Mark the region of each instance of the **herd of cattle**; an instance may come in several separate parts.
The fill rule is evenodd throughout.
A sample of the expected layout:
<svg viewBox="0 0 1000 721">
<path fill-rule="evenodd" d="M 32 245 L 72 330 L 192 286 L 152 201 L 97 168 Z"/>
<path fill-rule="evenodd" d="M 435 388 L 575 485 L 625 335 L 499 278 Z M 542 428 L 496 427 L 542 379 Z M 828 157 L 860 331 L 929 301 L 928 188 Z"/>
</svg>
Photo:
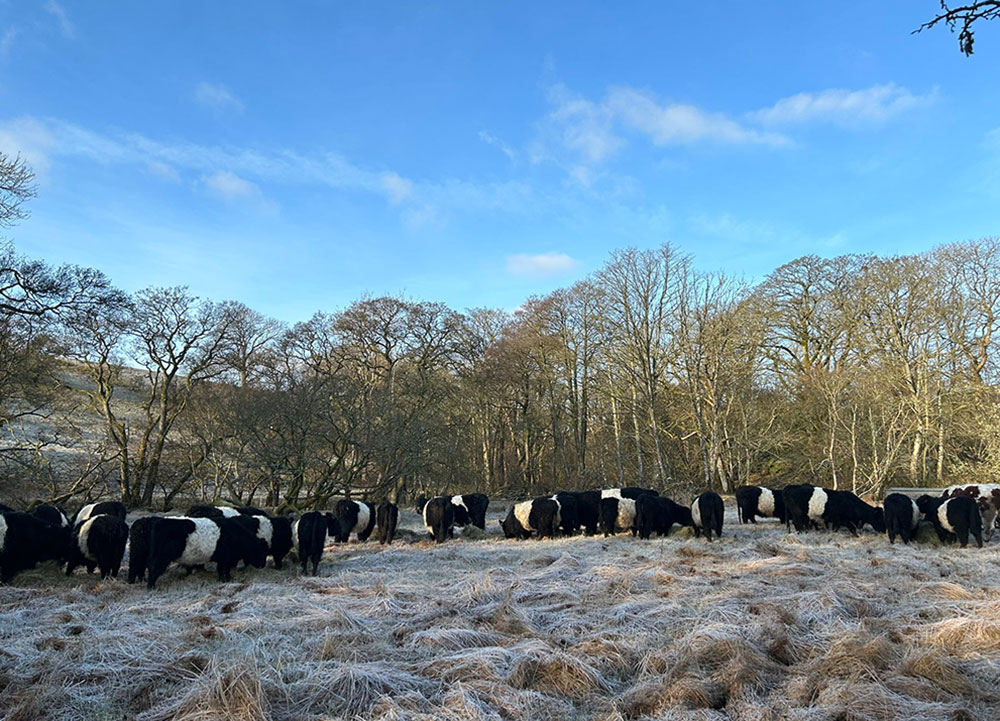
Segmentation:
<svg viewBox="0 0 1000 721">
<path fill-rule="evenodd" d="M 0 504 L 0 581 L 7 583 L 19 572 L 50 560 L 66 565 L 67 576 L 80 566 L 100 570 L 101 578 L 117 577 L 128 545 L 129 551 L 128 582 L 145 581 L 150 589 L 173 562 L 190 572 L 214 562 L 220 581 L 227 581 L 238 563 L 263 569 L 270 554 L 277 570 L 294 547 L 303 572 L 316 574 L 328 537 L 343 544 L 353 534 L 364 543 L 377 527 L 380 544 L 392 543 L 398 522 L 398 506 L 388 502 L 378 504 L 342 499 L 329 511 L 309 511 L 298 517 L 271 515 L 255 507 L 192 506 L 184 516 L 144 516 L 127 525 L 125 505 L 117 502 L 91 503 L 81 508 L 72 519 L 56 506 L 42 504 L 25 513 Z M 776 489 L 745 485 L 735 491 L 739 523 L 756 523 L 756 517 L 773 517 L 795 530 L 847 528 L 854 536 L 865 524 L 894 543 L 897 535 L 906 543 L 914 540 L 921 519 L 931 523 L 943 543 L 956 539 L 964 549 L 971 534 L 980 548 L 990 538 L 1000 510 L 1000 484 L 949 487 L 939 496 L 923 495 L 915 500 L 898 492 L 887 495 L 881 507 L 869 505 L 852 493 L 802 484 Z M 616 488 L 592 491 L 566 492 L 513 504 L 499 524 L 506 538 L 552 537 L 579 533 L 612 535 L 627 530 L 645 540 L 653 534 L 668 537 L 674 525 L 692 527 L 696 537 L 704 534 L 709 541 L 722 535 L 724 503 L 716 492 L 701 493 L 689 507 L 644 488 Z M 453 536 L 455 527 L 474 526 L 485 530 L 489 498 L 481 493 L 418 499 L 417 509 L 431 538 L 439 543 Z"/>
</svg>

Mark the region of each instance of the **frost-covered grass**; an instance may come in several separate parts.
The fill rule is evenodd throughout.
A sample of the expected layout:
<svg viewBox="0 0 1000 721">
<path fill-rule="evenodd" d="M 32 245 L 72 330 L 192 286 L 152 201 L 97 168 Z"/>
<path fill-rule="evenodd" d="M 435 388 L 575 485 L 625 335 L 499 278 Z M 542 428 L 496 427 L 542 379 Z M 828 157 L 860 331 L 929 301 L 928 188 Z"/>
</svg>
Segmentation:
<svg viewBox="0 0 1000 721">
<path fill-rule="evenodd" d="M 23 574 L 0 592 L 0 717 L 7 719 L 123 719 L 203 721 L 229 719 L 804 719 L 995 720 L 1000 712 L 1000 543 L 983 549 L 889 545 L 884 536 L 817 533 L 791 537 L 773 522 L 743 528 L 732 523 L 718 543 L 682 537 L 644 542 L 627 537 L 516 542 L 498 539 L 493 525 L 489 540 L 403 543 L 385 549 L 374 542 L 329 547 L 317 578 L 299 576 L 297 569 L 235 572 L 235 583 L 217 584 L 212 574 L 167 573 L 155 591 L 79 574 L 67 580 L 50 567 Z M 417 527 L 416 514 L 407 514 L 407 526 Z"/>
</svg>

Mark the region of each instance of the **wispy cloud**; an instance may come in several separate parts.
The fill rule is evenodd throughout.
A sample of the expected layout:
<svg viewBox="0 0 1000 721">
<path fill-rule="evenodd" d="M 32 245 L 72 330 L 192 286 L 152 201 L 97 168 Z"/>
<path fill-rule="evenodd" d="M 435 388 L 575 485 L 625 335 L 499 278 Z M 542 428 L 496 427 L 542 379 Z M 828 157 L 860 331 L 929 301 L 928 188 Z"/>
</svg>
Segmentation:
<svg viewBox="0 0 1000 721">
<path fill-rule="evenodd" d="M 44 6 L 44 10 L 52 16 L 56 21 L 63 36 L 69 39 L 75 38 L 75 28 L 68 16 L 64 8 L 54 0 L 48 0 Z"/>
<path fill-rule="evenodd" d="M 501 139 L 486 130 L 480 130 L 478 136 L 482 141 L 489 145 L 496 147 L 514 163 L 517 159 L 517 153 L 506 143 Z"/>
<path fill-rule="evenodd" d="M 211 191 L 218 196 L 229 201 L 240 201 L 249 203 L 258 209 L 267 212 L 277 212 L 277 206 L 271 201 L 266 199 L 261 190 L 256 184 L 241 177 L 230 171 L 218 171 L 210 175 L 203 176 L 200 181 Z"/>
<path fill-rule="evenodd" d="M 624 125 L 646 135 L 656 146 L 680 145 L 704 142 L 727 144 L 759 144 L 776 146 L 787 145 L 790 141 L 780 134 L 760 131 L 745 127 L 725 114 L 708 112 L 690 104 L 660 103 L 651 94 L 630 88 L 614 88 L 609 92 L 605 104 Z"/>
<path fill-rule="evenodd" d="M 217 111 L 229 111 L 242 112 L 244 104 L 231 90 L 224 85 L 202 81 L 196 85 L 194 93 L 195 99 L 202 105 Z"/>
<path fill-rule="evenodd" d="M 860 90 L 828 89 L 812 93 L 803 92 L 777 101 L 773 106 L 750 113 L 748 117 L 755 121 L 768 126 L 783 126 L 813 122 L 822 122 L 856 126 L 882 122 L 934 101 L 935 92 L 924 95 L 915 94 L 906 88 L 890 83 Z"/>
<path fill-rule="evenodd" d="M 537 276 L 551 276 L 563 274 L 573 271 L 579 266 L 579 262 L 564 253 L 552 252 L 538 254 L 515 254 L 507 256 L 506 261 L 507 271 L 518 275 Z"/>
<path fill-rule="evenodd" d="M 413 193 L 413 183 L 394 172 L 382 172 L 381 179 L 382 186 L 390 201 L 394 204 L 398 204 L 406 200 Z"/>
<path fill-rule="evenodd" d="M 9 53 L 15 39 L 19 33 L 18 27 L 10 27 L 5 30 L 0 38 L 0 58 L 6 57 Z"/>
</svg>

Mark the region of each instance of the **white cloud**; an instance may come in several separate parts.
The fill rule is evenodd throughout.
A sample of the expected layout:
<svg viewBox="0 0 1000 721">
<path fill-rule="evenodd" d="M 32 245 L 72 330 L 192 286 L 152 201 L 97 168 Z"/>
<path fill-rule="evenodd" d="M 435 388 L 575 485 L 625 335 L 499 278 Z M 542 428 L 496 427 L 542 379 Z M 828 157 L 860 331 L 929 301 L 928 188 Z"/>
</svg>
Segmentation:
<svg viewBox="0 0 1000 721">
<path fill-rule="evenodd" d="M 0 124 L 0 148 L 9 155 L 20 155 L 29 163 L 36 174 L 41 175 L 47 171 L 50 163 L 49 155 L 56 145 L 56 139 L 44 124 L 31 117 L 23 117 L 4 123 Z"/>
<path fill-rule="evenodd" d="M 690 144 L 704 141 L 729 144 L 750 144 L 783 145 L 789 143 L 788 139 L 778 134 L 759 131 L 744 127 L 724 114 L 706 112 L 692 105 L 672 103 L 660 104 L 650 94 L 630 88 L 613 88 L 608 94 L 605 104 L 614 116 L 628 127 L 648 136 L 655 145 L 661 146 Z"/>
<path fill-rule="evenodd" d="M 19 33 L 18 29 L 14 27 L 6 29 L 0 39 L 0 57 L 7 57 L 15 39 Z"/>
<path fill-rule="evenodd" d="M 581 156 L 584 161 L 590 163 L 599 163 L 612 156 L 624 145 L 624 140 L 614 133 L 612 115 L 604 105 L 594 103 L 570 92 L 565 86 L 557 85 L 549 90 L 549 100 L 555 107 L 548 117 L 547 122 L 557 133 L 563 146 Z"/>
<path fill-rule="evenodd" d="M 413 183 L 394 172 L 383 172 L 381 175 L 381 183 L 384 191 L 391 203 L 398 204 L 404 201 L 412 194 L 413 188 Z"/>
<path fill-rule="evenodd" d="M 568 273 L 578 268 L 578 262 L 565 253 L 548 252 L 540 254 L 515 254 L 507 256 L 506 261 L 507 270 L 512 273 L 520 275 L 541 276 L 549 276 Z"/>
<path fill-rule="evenodd" d="M 513 162 L 517 160 L 517 153 L 501 139 L 484 130 L 479 130 L 478 137 L 485 143 L 496 147 L 502 152 Z"/>
<path fill-rule="evenodd" d="M 165 163 L 153 160 L 148 163 L 147 167 L 150 173 L 158 178 L 172 182 L 180 182 L 180 176 L 176 169 Z"/>
<path fill-rule="evenodd" d="M 215 194 L 229 201 L 245 201 L 262 211 L 270 213 L 277 211 L 277 206 L 271 201 L 265 199 L 259 187 L 255 184 L 241 177 L 230 171 L 218 171 L 213 174 L 201 177 L 201 182 Z"/>
<path fill-rule="evenodd" d="M 204 106 L 221 111 L 230 110 L 241 112 L 244 107 L 243 102 L 224 85 L 202 81 L 196 85 L 194 93 L 196 100 Z"/>
<path fill-rule="evenodd" d="M 58 3 L 53 0 L 49 0 L 44 6 L 44 10 L 54 17 L 58 25 L 63 36 L 70 39 L 74 38 L 75 34 L 75 28 L 69 19 L 65 9 Z"/>
<path fill-rule="evenodd" d="M 750 113 L 748 117 L 765 125 L 788 125 L 812 122 L 828 122 L 846 125 L 879 123 L 933 101 L 935 93 L 916 95 L 905 88 L 890 83 L 860 90 L 829 89 L 814 93 L 801 93 L 777 101 L 773 106 Z"/>
</svg>

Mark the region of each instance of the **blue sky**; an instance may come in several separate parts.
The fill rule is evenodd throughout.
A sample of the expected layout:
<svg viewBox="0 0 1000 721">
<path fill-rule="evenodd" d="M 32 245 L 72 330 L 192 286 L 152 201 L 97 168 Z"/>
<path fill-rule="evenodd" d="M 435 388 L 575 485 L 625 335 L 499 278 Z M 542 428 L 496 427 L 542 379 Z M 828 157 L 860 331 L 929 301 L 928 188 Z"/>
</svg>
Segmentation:
<svg viewBox="0 0 1000 721">
<path fill-rule="evenodd" d="M 528 296 L 565 286 L 599 268 L 613 248 L 671 243 L 692 255 L 697 267 L 759 277 L 801 254 L 904 253 L 1000 232 L 1000 22 L 978 29 L 975 56 L 965 58 L 947 28 L 911 35 L 938 8 L 936 0 L 867 3 L 723 2 L 496 2 L 32 2 L 0 0 L 0 150 L 28 158 L 40 179 L 30 218 L 6 233 L 21 252 L 48 260 L 96 266 L 127 291 L 150 285 L 187 285 L 201 297 L 238 300 L 286 321 L 304 320 L 317 310 L 337 310 L 368 292 L 442 301 L 457 309 L 484 306 L 514 308 Z"/>
</svg>

